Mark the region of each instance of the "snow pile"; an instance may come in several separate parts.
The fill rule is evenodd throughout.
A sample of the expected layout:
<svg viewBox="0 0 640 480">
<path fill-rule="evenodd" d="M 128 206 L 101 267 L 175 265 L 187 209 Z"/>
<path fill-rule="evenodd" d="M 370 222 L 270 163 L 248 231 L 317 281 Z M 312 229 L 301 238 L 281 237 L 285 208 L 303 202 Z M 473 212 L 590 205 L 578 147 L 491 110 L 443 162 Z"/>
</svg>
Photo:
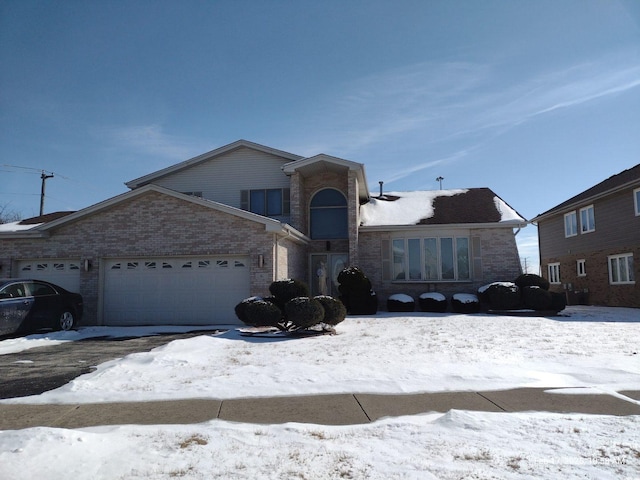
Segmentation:
<svg viewBox="0 0 640 480">
<path fill-rule="evenodd" d="M 640 383 L 638 364 L 640 337 L 638 309 L 569 307 L 565 318 L 412 313 L 401 316 L 387 313 L 371 317 L 349 317 L 338 327 L 339 335 L 297 339 L 264 339 L 240 337 L 234 329 L 222 335 L 200 335 L 100 365 L 96 372 L 81 376 L 64 387 L 37 396 L 3 401 L 7 403 L 68 403 L 193 398 L 219 398 L 352 392 L 393 393 L 435 391 L 478 391 L 520 387 L 581 388 L 586 393 L 637 390 Z M 432 479 L 477 478 L 604 479 L 637 478 L 640 453 L 640 416 L 621 417 L 577 414 L 476 412 L 452 410 L 444 414 L 436 413 L 384 419 L 366 425 L 328 426 L 306 424 L 256 425 L 216 420 L 193 425 L 116 426 L 75 429 L 36 428 L 0 432 L 0 478 L 34 478 L 86 480 L 192 478 L 305 478 Z M 23 343 L 67 341 L 92 334 L 131 336 L 136 328 L 96 328 L 31 337 Z M 15 340 L 0 341 L 0 352 L 16 351 Z"/>
<path fill-rule="evenodd" d="M 360 207 L 361 225 L 366 226 L 405 225 L 414 225 L 423 219 L 430 218 L 434 215 L 433 203 L 434 199 L 440 196 L 451 196 L 466 193 L 467 189 L 454 189 L 450 190 L 399 192 L 388 192 L 382 199 L 372 197 L 369 202 Z"/>
</svg>

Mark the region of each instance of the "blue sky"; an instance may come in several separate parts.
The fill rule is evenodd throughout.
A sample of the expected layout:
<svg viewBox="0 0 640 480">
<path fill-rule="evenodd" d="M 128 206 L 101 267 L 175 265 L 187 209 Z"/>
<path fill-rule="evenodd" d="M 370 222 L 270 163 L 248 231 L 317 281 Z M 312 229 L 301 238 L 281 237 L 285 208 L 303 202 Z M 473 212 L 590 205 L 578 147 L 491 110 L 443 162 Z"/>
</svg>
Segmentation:
<svg viewBox="0 0 640 480">
<path fill-rule="evenodd" d="M 438 189 L 437 176 L 444 176 L 443 188 L 489 187 L 529 219 L 608 177 L 640 163 L 640 0 L 466 1 L 254 1 L 72 0 L 60 1 L 0 0 L 0 205 L 29 217 L 39 213 L 40 169 L 56 174 L 47 183 L 46 212 L 79 209 L 126 191 L 124 182 L 242 138 L 301 155 L 325 153 L 365 164 L 371 191 L 377 192 L 380 179 L 389 191 Z M 536 263 L 535 227 L 528 227 L 518 235 L 522 256 Z"/>
</svg>

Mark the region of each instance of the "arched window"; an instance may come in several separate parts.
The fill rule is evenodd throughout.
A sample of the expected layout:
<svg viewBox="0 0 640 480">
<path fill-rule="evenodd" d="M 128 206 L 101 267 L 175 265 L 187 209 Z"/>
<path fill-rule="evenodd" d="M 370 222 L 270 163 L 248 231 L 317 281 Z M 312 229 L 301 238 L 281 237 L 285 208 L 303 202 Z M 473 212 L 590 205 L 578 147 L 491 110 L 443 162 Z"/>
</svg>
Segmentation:
<svg viewBox="0 0 640 480">
<path fill-rule="evenodd" d="M 331 188 L 327 188 L 316 193 L 311 201 L 310 208 L 310 234 L 312 239 L 335 239 L 348 237 L 347 201 L 343 194 L 337 190 Z"/>
</svg>

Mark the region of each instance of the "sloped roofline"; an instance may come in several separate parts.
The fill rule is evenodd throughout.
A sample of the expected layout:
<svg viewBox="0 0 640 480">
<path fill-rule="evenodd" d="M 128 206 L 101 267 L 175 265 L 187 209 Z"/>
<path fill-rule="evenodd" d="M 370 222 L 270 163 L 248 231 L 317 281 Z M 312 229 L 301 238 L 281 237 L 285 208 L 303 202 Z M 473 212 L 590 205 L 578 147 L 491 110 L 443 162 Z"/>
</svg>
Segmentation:
<svg viewBox="0 0 640 480">
<path fill-rule="evenodd" d="M 124 183 L 128 188 L 133 189 L 138 188 L 153 181 L 165 176 L 199 164 L 206 161 L 239 148 L 244 147 L 270 154 L 292 161 L 300 160 L 304 157 L 287 152 L 262 145 L 242 139 L 202 154 L 182 162 L 173 165 Z"/>
<path fill-rule="evenodd" d="M 590 203 L 596 200 L 635 186 L 640 186 L 640 164 L 630 168 L 610 177 L 548 210 L 536 216 L 530 222 L 537 222 L 561 213 L 565 213 L 574 209 L 578 206 Z"/>
<path fill-rule="evenodd" d="M 281 235 L 291 237 L 295 242 L 306 243 L 311 239 L 294 228 L 277 220 L 259 215 L 217 202 L 185 194 L 153 184 L 148 184 L 111 198 L 63 217 L 20 232 L 0 233 L 0 237 L 10 238 L 29 237 L 48 237 L 51 229 L 72 223 L 112 207 L 116 205 L 152 191 L 188 202 L 196 204 L 264 225 L 266 231 Z"/>
<path fill-rule="evenodd" d="M 369 193 L 364 164 L 325 154 L 318 154 L 311 157 L 303 158 L 287 163 L 282 166 L 282 170 L 285 174 L 290 175 L 297 171 L 303 172 L 313 170 L 314 166 L 322 163 L 329 166 L 334 166 L 340 168 L 345 168 L 356 173 L 358 179 L 359 195 L 360 199 L 369 199 Z"/>
</svg>

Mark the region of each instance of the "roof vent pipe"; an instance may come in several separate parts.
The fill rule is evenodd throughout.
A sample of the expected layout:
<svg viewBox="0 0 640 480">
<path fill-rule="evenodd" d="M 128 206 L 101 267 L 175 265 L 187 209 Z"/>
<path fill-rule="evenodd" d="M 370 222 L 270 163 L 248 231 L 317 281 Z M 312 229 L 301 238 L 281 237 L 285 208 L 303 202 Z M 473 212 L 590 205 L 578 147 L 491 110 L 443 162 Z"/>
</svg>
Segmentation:
<svg viewBox="0 0 640 480">
<path fill-rule="evenodd" d="M 383 195 L 383 186 L 384 182 L 383 181 L 379 181 L 380 189 L 380 195 L 378 196 L 382 197 Z"/>
</svg>

